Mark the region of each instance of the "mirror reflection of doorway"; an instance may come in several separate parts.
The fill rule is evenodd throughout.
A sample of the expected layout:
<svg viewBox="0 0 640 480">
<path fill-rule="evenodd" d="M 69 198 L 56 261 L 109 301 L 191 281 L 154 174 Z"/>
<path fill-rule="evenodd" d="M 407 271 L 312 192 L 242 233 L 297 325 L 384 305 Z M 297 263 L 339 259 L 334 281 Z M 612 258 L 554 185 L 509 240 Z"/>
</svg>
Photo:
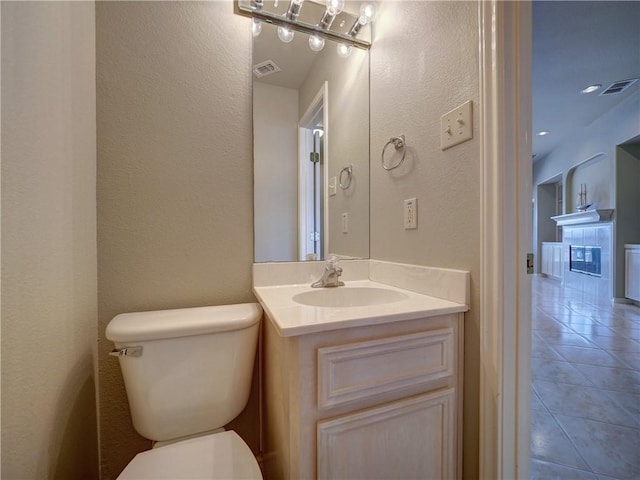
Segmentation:
<svg viewBox="0 0 640 480">
<path fill-rule="evenodd" d="M 325 156 L 327 137 L 326 110 L 325 106 L 327 86 L 326 82 L 309 106 L 299 122 L 299 203 L 298 207 L 300 232 L 299 243 L 299 261 L 322 260 L 326 249 L 325 221 L 326 205 L 326 160 Z"/>
</svg>

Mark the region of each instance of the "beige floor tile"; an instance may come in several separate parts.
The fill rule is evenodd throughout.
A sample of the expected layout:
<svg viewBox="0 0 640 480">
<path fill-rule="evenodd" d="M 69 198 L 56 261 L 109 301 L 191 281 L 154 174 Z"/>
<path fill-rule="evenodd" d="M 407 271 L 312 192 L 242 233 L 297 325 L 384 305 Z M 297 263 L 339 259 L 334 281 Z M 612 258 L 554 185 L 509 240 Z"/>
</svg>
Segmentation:
<svg viewBox="0 0 640 480">
<path fill-rule="evenodd" d="M 533 281 L 532 302 L 532 383 L 532 479 L 578 479 L 603 480 L 640 479 L 640 307 L 603 301 L 597 302 L 586 296 L 563 287 L 560 282 L 535 277 Z"/>
<path fill-rule="evenodd" d="M 557 415 L 555 417 L 590 467 L 593 472 L 617 478 L 638 478 L 640 474 L 640 430 L 627 427 L 567 416 Z"/>
</svg>

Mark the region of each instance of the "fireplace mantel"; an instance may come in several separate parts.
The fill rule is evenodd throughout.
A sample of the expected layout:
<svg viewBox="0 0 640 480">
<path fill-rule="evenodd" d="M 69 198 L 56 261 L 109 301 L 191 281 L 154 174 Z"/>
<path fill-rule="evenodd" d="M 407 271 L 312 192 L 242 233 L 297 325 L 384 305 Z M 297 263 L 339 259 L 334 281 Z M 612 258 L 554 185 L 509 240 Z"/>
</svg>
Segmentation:
<svg viewBox="0 0 640 480">
<path fill-rule="evenodd" d="M 614 211 L 614 209 L 595 209 L 591 210 L 561 215 L 551 217 L 552 220 L 556 221 L 558 226 L 565 226 L 604 222 L 610 221 Z"/>
</svg>

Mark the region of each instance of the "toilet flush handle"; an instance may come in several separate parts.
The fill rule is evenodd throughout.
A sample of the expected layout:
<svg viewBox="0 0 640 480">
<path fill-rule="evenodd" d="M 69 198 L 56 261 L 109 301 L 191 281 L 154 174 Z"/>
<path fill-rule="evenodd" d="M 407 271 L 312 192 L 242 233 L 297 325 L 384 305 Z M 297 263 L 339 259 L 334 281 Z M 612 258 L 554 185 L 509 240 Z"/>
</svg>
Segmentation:
<svg viewBox="0 0 640 480">
<path fill-rule="evenodd" d="M 142 354 L 142 346 L 128 346 L 126 347 L 116 348 L 109 352 L 109 356 L 115 356 L 119 357 L 121 356 L 140 357 Z"/>
</svg>

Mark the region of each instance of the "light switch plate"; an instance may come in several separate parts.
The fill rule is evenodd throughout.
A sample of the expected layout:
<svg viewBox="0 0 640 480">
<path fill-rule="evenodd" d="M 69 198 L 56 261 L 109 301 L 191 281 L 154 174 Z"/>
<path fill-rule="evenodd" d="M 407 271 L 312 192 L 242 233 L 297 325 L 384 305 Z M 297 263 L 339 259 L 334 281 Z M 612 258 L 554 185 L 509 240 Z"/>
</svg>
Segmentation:
<svg viewBox="0 0 640 480">
<path fill-rule="evenodd" d="M 335 176 L 330 178 L 328 185 L 328 192 L 329 196 L 333 196 L 336 195 L 337 191 L 337 177 Z"/>
<path fill-rule="evenodd" d="M 445 150 L 451 147 L 473 138 L 472 111 L 472 100 L 467 102 L 445 114 L 441 118 L 441 149 Z"/>
<path fill-rule="evenodd" d="M 349 215 L 346 211 L 344 214 L 343 212 L 341 216 L 342 222 L 342 233 L 348 233 L 349 229 Z"/>
</svg>

